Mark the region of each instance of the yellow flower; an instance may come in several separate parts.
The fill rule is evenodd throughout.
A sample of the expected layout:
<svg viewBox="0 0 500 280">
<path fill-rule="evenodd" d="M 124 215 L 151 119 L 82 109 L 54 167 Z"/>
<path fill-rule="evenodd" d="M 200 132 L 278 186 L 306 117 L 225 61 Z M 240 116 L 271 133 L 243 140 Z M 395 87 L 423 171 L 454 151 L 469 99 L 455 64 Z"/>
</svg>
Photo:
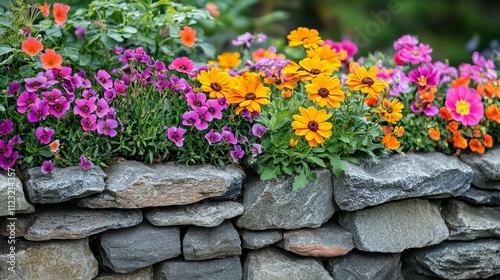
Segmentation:
<svg viewBox="0 0 500 280">
<path fill-rule="evenodd" d="M 312 83 L 305 86 L 309 99 L 318 103 L 322 107 L 335 108 L 339 108 L 341 103 L 344 99 L 344 92 L 341 90 L 342 86 L 339 79 L 331 77 L 324 75 L 320 75 L 312 80 Z"/>
<path fill-rule="evenodd" d="M 384 136 L 381 142 L 387 148 L 391 150 L 395 150 L 400 147 L 400 142 L 397 140 L 398 139 L 390 134 L 388 134 Z"/>
<path fill-rule="evenodd" d="M 293 61 L 290 61 L 282 70 L 281 72 L 284 77 L 284 78 L 288 79 L 297 80 L 301 78 L 302 77 L 298 75 L 299 70 L 303 70 L 303 69 L 300 65 Z"/>
<path fill-rule="evenodd" d="M 375 66 L 373 66 L 367 71 L 364 66 L 360 66 L 356 63 L 350 63 L 350 73 L 347 77 L 346 85 L 352 90 L 360 90 L 364 93 L 366 93 L 371 96 L 377 97 L 380 93 L 384 91 L 388 84 L 381 79 L 375 78 L 378 72 L 378 68 Z"/>
<path fill-rule="evenodd" d="M 384 99 L 381 104 L 381 105 L 382 106 L 377 109 L 377 113 L 382 117 L 386 119 L 390 123 L 394 124 L 402 118 L 402 111 L 404 107 L 404 105 L 396 98 L 391 101 L 388 99 Z"/>
<path fill-rule="evenodd" d="M 332 136 L 331 130 L 333 125 L 327 121 L 333 114 L 327 114 L 326 109 L 317 110 L 314 106 L 310 106 L 307 110 L 303 107 L 299 107 L 299 111 L 301 112 L 301 115 L 293 115 L 294 120 L 291 124 L 297 136 L 304 136 L 308 142 L 309 146 L 315 147 L 319 144 L 324 145 L 324 138 L 328 138 Z"/>
<path fill-rule="evenodd" d="M 234 86 L 234 79 L 226 72 L 222 72 L 217 68 L 213 68 L 208 71 L 204 70 L 199 74 L 198 73 L 197 78 L 200 82 L 202 84 L 201 88 L 204 92 L 208 92 L 210 98 L 220 98 L 224 97 L 228 94 L 230 89 Z"/>
<path fill-rule="evenodd" d="M 298 143 L 298 139 L 290 139 L 290 145 L 291 147 L 295 147 Z"/>
<path fill-rule="evenodd" d="M 269 103 L 269 99 L 270 88 L 263 85 L 258 79 L 252 78 L 245 79 L 244 77 L 238 76 L 236 79 L 236 84 L 230 91 L 227 98 L 227 103 L 238 105 L 236 112 L 237 114 L 241 112 L 245 107 L 248 111 L 252 112 L 256 111 L 260 113 L 261 109 L 260 105 L 264 105 Z"/>
<path fill-rule="evenodd" d="M 298 62 L 302 69 L 299 69 L 298 74 L 302 82 L 303 81 L 309 81 L 318 76 L 319 75 L 325 75 L 330 76 L 333 71 L 333 66 L 329 62 L 325 60 L 321 60 L 318 56 L 311 58 L 305 58 Z"/>
<path fill-rule="evenodd" d="M 222 69 L 226 70 L 230 68 L 234 68 L 238 67 L 241 63 L 240 54 L 239 52 L 226 52 L 219 55 L 217 56 L 218 60 L 218 64 Z"/>
<path fill-rule="evenodd" d="M 330 45 L 326 45 L 313 49 L 307 50 L 307 57 L 312 58 L 316 56 L 320 57 L 320 58 L 328 61 L 332 66 L 333 71 L 335 71 L 339 69 L 342 65 L 341 60 L 341 54 L 332 49 Z"/>
<path fill-rule="evenodd" d="M 316 48 L 324 42 L 319 35 L 319 33 L 317 30 L 304 27 L 298 27 L 296 30 L 292 30 L 287 37 L 289 41 L 289 47 L 296 47 L 302 45 L 305 49 Z"/>
<path fill-rule="evenodd" d="M 288 99 L 292 97 L 294 93 L 294 90 L 289 88 L 285 87 L 281 92 L 282 97 L 286 99 Z"/>
</svg>

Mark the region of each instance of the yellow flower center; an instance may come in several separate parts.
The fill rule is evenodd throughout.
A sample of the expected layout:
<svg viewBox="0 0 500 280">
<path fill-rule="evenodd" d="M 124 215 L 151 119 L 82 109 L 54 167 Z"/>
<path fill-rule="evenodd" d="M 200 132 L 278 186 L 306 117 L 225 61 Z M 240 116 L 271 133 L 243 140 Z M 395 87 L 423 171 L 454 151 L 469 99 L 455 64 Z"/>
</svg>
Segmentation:
<svg viewBox="0 0 500 280">
<path fill-rule="evenodd" d="M 460 100 L 460 101 L 456 103 L 456 110 L 459 114 L 464 115 L 468 115 L 470 111 L 470 104 L 467 102 L 463 100 Z"/>
<path fill-rule="evenodd" d="M 419 79 L 418 80 L 419 85 L 423 87 L 424 86 L 426 85 L 426 77 L 422 75 L 421 75 Z"/>
</svg>

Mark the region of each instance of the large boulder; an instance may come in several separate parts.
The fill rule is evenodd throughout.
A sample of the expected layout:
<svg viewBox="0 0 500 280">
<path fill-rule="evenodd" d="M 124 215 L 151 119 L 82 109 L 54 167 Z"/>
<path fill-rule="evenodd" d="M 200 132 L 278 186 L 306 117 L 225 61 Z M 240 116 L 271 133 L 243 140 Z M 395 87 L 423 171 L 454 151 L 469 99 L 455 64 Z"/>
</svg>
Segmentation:
<svg viewBox="0 0 500 280">
<path fill-rule="evenodd" d="M 491 149 L 487 151 L 482 155 L 475 153 L 464 153 L 460 155 L 460 159 L 467 164 L 471 166 L 474 172 L 474 176 L 472 184 L 478 188 L 485 189 L 489 189 L 500 190 L 500 147 L 496 147 L 498 148 Z"/>
<path fill-rule="evenodd" d="M 1 171 L 0 174 L 0 216 L 14 216 L 18 214 L 29 213 L 33 213 L 35 209 L 34 205 L 27 201 L 24 192 L 22 182 L 16 176 L 14 172 L 10 170 L 9 172 Z"/>
</svg>

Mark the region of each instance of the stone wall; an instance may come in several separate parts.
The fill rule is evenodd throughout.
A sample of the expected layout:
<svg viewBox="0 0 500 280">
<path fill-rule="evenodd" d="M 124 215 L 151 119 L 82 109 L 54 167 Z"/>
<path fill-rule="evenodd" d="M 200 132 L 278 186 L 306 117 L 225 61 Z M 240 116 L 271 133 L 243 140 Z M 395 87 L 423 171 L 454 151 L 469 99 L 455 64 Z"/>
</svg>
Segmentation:
<svg viewBox="0 0 500 280">
<path fill-rule="evenodd" d="M 394 155 L 377 163 L 371 161 L 358 165 L 346 163 L 348 170 L 342 177 L 335 178 L 328 169 L 317 170 L 317 179 L 300 191 L 291 191 L 292 178 L 286 176 L 264 182 L 232 165 L 223 170 L 208 165 L 188 166 L 171 163 L 149 166 L 133 161 L 125 161 L 104 169 L 96 168 L 86 172 L 77 167 L 57 169 L 52 175 L 42 174 L 38 168 L 26 170 L 24 183 L 4 172 L 0 178 L 0 214 L 1 218 L 0 275 L 1 280 L 136 279 L 257 279 L 342 279 L 500 279 L 500 148 L 481 155 L 463 155 L 459 158 L 437 153 Z M 10 216 L 7 206 L 14 198 L 7 195 L 15 190 L 15 216 Z"/>
</svg>

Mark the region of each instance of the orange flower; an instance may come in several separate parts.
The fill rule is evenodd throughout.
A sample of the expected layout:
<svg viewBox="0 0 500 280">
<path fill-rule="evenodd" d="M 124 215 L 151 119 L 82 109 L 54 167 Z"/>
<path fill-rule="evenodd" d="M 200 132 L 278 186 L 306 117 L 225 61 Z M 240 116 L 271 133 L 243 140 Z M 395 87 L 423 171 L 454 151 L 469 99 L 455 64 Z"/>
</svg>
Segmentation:
<svg viewBox="0 0 500 280">
<path fill-rule="evenodd" d="M 298 143 L 298 139 L 290 139 L 290 145 L 291 147 L 295 147 Z"/>
<path fill-rule="evenodd" d="M 368 96 L 365 100 L 365 104 L 370 107 L 374 107 L 377 106 L 378 102 L 378 98 L 373 96 Z"/>
<path fill-rule="evenodd" d="M 498 108 L 496 104 L 492 104 L 486 109 L 485 114 L 488 120 L 497 120 L 498 118 Z"/>
<path fill-rule="evenodd" d="M 225 52 L 222 54 L 217 56 L 218 61 L 218 65 L 224 70 L 226 70 L 229 68 L 234 68 L 238 67 L 241 63 L 240 54 L 239 52 Z"/>
<path fill-rule="evenodd" d="M 435 129 L 431 127 L 431 128 L 428 129 L 428 134 L 431 139 L 437 141 L 440 139 L 440 131 L 439 129 Z"/>
<path fill-rule="evenodd" d="M 317 30 L 304 27 L 299 27 L 295 30 L 291 31 L 287 38 L 289 41 L 289 47 L 296 47 L 301 45 L 307 49 L 316 48 L 324 42 L 319 35 L 319 33 Z"/>
<path fill-rule="evenodd" d="M 184 26 L 183 30 L 180 31 L 180 38 L 183 43 L 188 47 L 192 47 L 193 46 L 195 41 L 197 41 L 196 34 L 196 30 L 195 30 L 188 26 Z"/>
<path fill-rule="evenodd" d="M 452 88 L 455 88 L 459 86 L 468 86 L 470 82 L 470 78 L 466 77 L 459 77 L 452 81 L 451 84 Z"/>
<path fill-rule="evenodd" d="M 289 88 L 285 87 L 281 92 L 282 97 L 286 99 L 288 99 L 292 97 L 294 93 L 294 90 Z"/>
<path fill-rule="evenodd" d="M 217 8 L 217 7 L 214 3 L 210 2 L 209 1 L 206 5 L 206 9 L 209 11 L 210 15 L 214 17 L 218 17 L 220 14 L 220 13 Z"/>
<path fill-rule="evenodd" d="M 458 123 L 455 121 L 453 121 L 449 123 L 446 127 L 446 129 L 448 129 L 450 131 L 454 133 L 458 130 Z"/>
<path fill-rule="evenodd" d="M 479 154 L 483 154 L 485 152 L 485 148 L 481 142 L 478 139 L 474 138 L 475 139 L 471 139 L 469 143 L 470 150 Z"/>
<path fill-rule="evenodd" d="M 387 148 L 391 150 L 395 150 L 400 147 L 400 143 L 397 139 L 397 138 L 389 134 L 388 134 L 384 136 L 381 142 Z"/>
<path fill-rule="evenodd" d="M 429 87 L 425 89 L 419 91 L 420 95 L 421 99 L 422 97 L 422 102 L 429 103 L 431 103 L 435 98 L 435 94 L 437 91 L 437 87 Z"/>
<path fill-rule="evenodd" d="M 453 134 L 453 140 L 455 148 L 462 149 L 468 148 L 467 147 L 467 140 L 460 135 L 462 134 L 458 131 L 455 131 Z"/>
<path fill-rule="evenodd" d="M 43 68 L 46 70 L 54 68 L 59 68 L 60 70 L 63 59 L 62 60 L 62 55 L 58 54 L 52 49 L 47 49 L 46 48 L 45 53 L 41 54 L 40 58 L 42 63 Z"/>
<path fill-rule="evenodd" d="M 453 118 L 452 114 L 451 109 L 450 109 L 446 107 L 441 107 L 440 109 L 440 113 L 441 117 L 445 120 L 452 120 Z"/>
<path fill-rule="evenodd" d="M 37 4 L 37 6 L 36 7 L 40 9 L 42 14 L 44 17 L 48 17 L 50 13 L 50 4 L 49 4 L 46 2 L 45 1 L 43 7 L 41 4 Z"/>
<path fill-rule="evenodd" d="M 359 64 L 353 62 L 349 64 L 350 73 L 347 77 L 346 85 L 352 90 L 360 90 L 364 93 L 366 93 L 371 96 L 378 97 L 378 95 L 384 91 L 388 84 L 382 80 L 376 77 L 378 73 L 378 68 L 375 66 L 373 66 L 367 71 L 364 66 L 359 66 Z"/>
<path fill-rule="evenodd" d="M 394 129 L 394 133 L 396 136 L 397 137 L 401 137 L 403 136 L 405 131 L 404 127 L 400 126 L 396 126 Z"/>
<path fill-rule="evenodd" d="M 32 56 L 32 57 L 37 55 L 44 47 L 42 43 L 35 38 L 33 37 L 28 37 L 22 44 L 22 50 L 29 55 Z"/>
<path fill-rule="evenodd" d="M 54 3 L 53 8 L 53 14 L 56 24 L 61 25 L 63 25 L 67 20 L 67 13 L 70 9 L 70 6 L 59 3 Z"/>
<path fill-rule="evenodd" d="M 58 151 L 59 147 L 60 143 L 59 145 L 59 140 L 57 140 L 53 141 L 50 145 L 50 150 L 52 153 L 56 153 Z"/>
<path fill-rule="evenodd" d="M 482 135 L 481 128 L 480 124 L 479 126 L 478 124 L 472 132 L 473 137 L 478 138 L 480 138 Z"/>
<path fill-rule="evenodd" d="M 492 136 L 488 134 L 484 134 L 483 137 L 484 142 L 484 146 L 488 147 L 492 147 L 493 145 L 493 143 Z"/>
<path fill-rule="evenodd" d="M 477 86 L 477 90 L 479 94 L 483 96 L 483 95 L 489 97 L 487 98 L 492 98 L 493 96 L 500 97 L 500 83 L 499 85 L 500 79 L 499 81 L 493 80 L 494 81 L 489 81 L 485 84 L 478 84 Z"/>
<path fill-rule="evenodd" d="M 381 128 L 385 136 L 386 135 L 392 133 L 392 132 L 394 129 L 394 127 L 392 126 L 382 126 Z"/>
</svg>

